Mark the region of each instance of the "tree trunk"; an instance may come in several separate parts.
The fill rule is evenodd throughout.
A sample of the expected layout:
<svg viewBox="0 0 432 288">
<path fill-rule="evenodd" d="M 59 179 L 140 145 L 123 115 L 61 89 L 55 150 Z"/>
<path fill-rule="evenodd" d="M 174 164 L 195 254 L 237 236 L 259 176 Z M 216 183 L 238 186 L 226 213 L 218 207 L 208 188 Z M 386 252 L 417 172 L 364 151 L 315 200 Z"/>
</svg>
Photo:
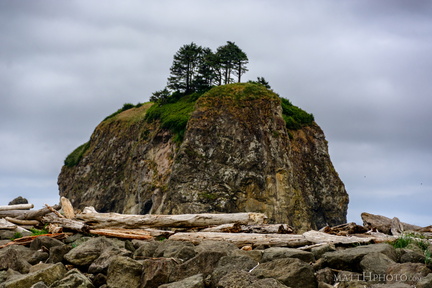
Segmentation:
<svg viewBox="0 0 432 288">
<path fill-rule="evenodd" d="M 113 213 L 83 213 L 76 216 L 76 217 L 85 221 L 90 226 L 93 228 L 102 228 L 111 227 L 126 228 L 133 229 L 151 227 L 205 227 L 213 225 L 220 225 L 234 222 L 246 225 L 263 224 L 267 217 L 263 214 L 259 213 L 243 213 L 221 214 L 192 214 L 170 215 L 128 215 Z"/>
<path fill-rule="evenodd" d="M 0 211 L 0 218 L 9 217 L 11 217 L 22 220 L 41 220 L 42 217 L 47 214 L 52 212 L 47 208 L 46 207 L 39 210 L 18 210 Z M 57 209 L 56 210 L 60 209 L 60 205 L 55 205 L 51 208 Z"/>
<path fill-rule="evenodd" d="M 236 246 L 241 247 L 248 245 L 255 246 L 255 247 L 260 245 L 286 247 L 299 247 L 311 244 L 303 235 L 281 234 L 267 234 L 245 233 L 229 233 L 207 232 L 194 232 L 190 233 L 179 233 L 175 234 L 169 238 L 170 240 L 183 241 L 189 241 L 195 244 L 198 244 L 205 240 L 209 240 L 224 241 L 235 244 Z"/>
<path fill-rule="evenodd" d="M 31 209 L 35 206 L 32 204 L 16 204 L 18 205 L 14 205 L 0 206 L 0 211 L 18 210 L 26 210 Z"/>
<path fill-rule="evenodd" d="M 88 233 L 90 229 L 90 227 L 84 223 L 80 221 L 76 221 L 71 219 L 66 218 L 62 218 L 54 216 L 54 214 L 49 214 L 42 218 L 43 223 L 57 224 L 66 229 L 79 232 Z"/>
</svg>

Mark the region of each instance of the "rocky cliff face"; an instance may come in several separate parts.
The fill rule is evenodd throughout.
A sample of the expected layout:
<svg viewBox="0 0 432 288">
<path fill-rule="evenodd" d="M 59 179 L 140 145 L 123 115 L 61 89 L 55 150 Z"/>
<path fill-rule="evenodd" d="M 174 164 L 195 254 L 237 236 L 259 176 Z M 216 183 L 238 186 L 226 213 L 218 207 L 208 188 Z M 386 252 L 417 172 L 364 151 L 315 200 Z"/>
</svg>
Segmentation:
<svg viewBox="0 0 432 288">
<path fill-rule="evenodd" d="M 346 222 L 348 195 L 331 162 L 323 132 L 315 122 L 298 130 L 287 130 L 282 114 L 280 98 L 271 91 L 249 84 L 236 84 L 214 88 L 199 98 L 188 122 L 184 139 L 181 144 L 174 143 L 170 132 L 161 128 L 158 122 L 149 123 L 143 118 L 150 104 L 128 110 L 100 123 L 91 137 L 88 148 L 77 165 L 73 167 L 63 167 L 59 177 L 60 195 L 69 198 L 77 209 L 91 205 L 101 212 L 111 211 L 123 213 L 183 213 L 252 211 L 265 213 L 272 222 L 288 223 L 301 230 L 316 229 L 328 224 L 334 225 Z"/>
</svg>

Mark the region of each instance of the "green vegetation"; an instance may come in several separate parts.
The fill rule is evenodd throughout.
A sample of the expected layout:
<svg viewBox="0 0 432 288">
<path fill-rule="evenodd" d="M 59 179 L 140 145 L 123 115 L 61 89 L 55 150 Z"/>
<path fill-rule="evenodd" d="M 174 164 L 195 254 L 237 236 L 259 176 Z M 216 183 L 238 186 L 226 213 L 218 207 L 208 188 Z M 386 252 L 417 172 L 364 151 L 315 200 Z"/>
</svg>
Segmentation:
<svg viewBox="0 0 432 288">
<path fill-rule="evenodd" d="M 432 253 L 430 249 L 431 244 L 430 243 L 426 237 L 422 234 L 414 233 L 406 233 L 408 234 L 404 234 L 396 239 L 395 241 L 391 243 L 393 247 L 398 248 L 405 248 L 411 245 L 413 245 L 419 248 L 423 253 L 425 257 L 425 264 L 432 264 Z"/>
<path fill-rule="evenodd" d="M 145 118 L 148 122 L 159 120 L 162 128 L 169 129 L 174 135 L 174 141 L 178 143 L 182 142 L 184 135 L 187 123 L 194 109 L 195 103 L 201 94 L 196 92 L 192 94 L 184 96 L 183 94 L 179 93 L 175 93 L 171 95 L 168 99 L 165 104 L 154 105 L 148 109 Z"/>
<path fill-rule="evenodd" d="M 287 129 L 293 130 L 297 130 L 302 128 L 302 127 L 311 125 L 313 123 L 314 119 L 314 118 L 313 114 L 310 114 L 298 107 L 293 105 L 290 101 L 284 98 L 281 98 L 282 111 L 284 120 L 285 120 Z"/>
<path fill-rule="evenodd" d="M 22 233 L 18 232 L 15 232 L 13 236 L 10 240 L 13 241 L 16 239 L 21 238 L 23 237 Z"/>
<path fill-rule="evenodd" d="M 125 103 L 122 108 L 118 109 L 117 111 L 106 117 L 103 121 L 105 121 L 109 119 L 114 117 L 124 111 L 134 108 L 138 108 L 142 106 L 143 104 L 144 103 L 139 103 L 136 105 L 134 105 L 130 103 Z"/>
<path fill-rule="evenodd" d="M 77 165 L 82 158 L 84 154 L 88 149 L 90 146 L 89 142 L 86 142 L 75 149 L 73 152 L 68 155 L 64 161 L 64 165 L 68 167 L 73 167 Z"/>
<path fill-rule="evenodd" d="M 32 232 L 31 236 L 36 236 L 40 235 L 49 234 L 49 231 L 45 229 L 41 229 L 41 230 L 34 228 L 33 228 L 28 229 Z"/>
</svg>

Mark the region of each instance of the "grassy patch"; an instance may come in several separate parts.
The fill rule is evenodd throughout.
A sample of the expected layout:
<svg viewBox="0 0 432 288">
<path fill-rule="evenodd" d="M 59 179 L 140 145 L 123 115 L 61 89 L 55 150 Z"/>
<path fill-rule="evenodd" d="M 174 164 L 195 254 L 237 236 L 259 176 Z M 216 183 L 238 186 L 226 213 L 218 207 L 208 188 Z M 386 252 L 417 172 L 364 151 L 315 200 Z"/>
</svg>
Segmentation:
<svg viewBox="0 0 432 288">
<path fill-rule="evenodd" d="M 88 149 L 90 146 L 89 142 L 86 142 L 75 149 L 73 152 L 68 155 L 64 161 L 64 165 L 68 167 L 73 167 L 77 165 L 82 158 L 84 154 Z"/>
<path fill-rule="evenodd" d="M 431 244 L 425 236 L 421 234 L 413 233 L 407 233 L 409 234 L 404 234 L 396 239 L 395 241 L 391 243 L 393 247 L 398 248 L 405 248 L 412 244 L 420 248 L 423 253 L 425 257 L 425 264 L 431 264 L 432 262 L 432 254 L 430 249 L 429 249 Z"/>
<path fill-rule="evenodd" d="M 196 93 L 181 97 L 174 95 L 172 100 L 167 103 L 158 105 L 154 105 L 148 109 L 145 118 L 148 122 L 159 120 L 162 128 L 170 130 L 174 135 L 174 141 L 178 143 L 182 142 L 186 128 L 187 123 L 189 120 L 191 114 L 194 110 L 195 102 L 200 97 Z"/>
<path fill-rule="evenodd" d="M 40 235 L 49 234 L 49 231 L 48 231 L 44 229 L 38 230 L 40 229 L 33 228 L 28 229 L 32 232 L 31 236 L 36 236 Z"/>
<path fill-rule="evenodd" d="M 293 130 L 297 130 L 302 128 L 302 127 L 311 125 L 313 123 L 314 119 L 314 118 L 313 114 L 310 114 L 298 107 L 293 105 L 290 101 L 284 98 L 281 98 L 282 111 L 284 120 L 285 120 L 287 129 Z"/>
<path fill-rule="evenodd" d="M 118 109 L 117 111 L 106 117 L 103 121 L 105 121 L 116 116 L 117 115 L 127 110 L 134 108 L 138 108 L 142 106 L 143 104 L 144 103 L 139 103 L 136 105 L 130 104 L 132 103 L 125 103 L 122 108 Z"/>
</svg>

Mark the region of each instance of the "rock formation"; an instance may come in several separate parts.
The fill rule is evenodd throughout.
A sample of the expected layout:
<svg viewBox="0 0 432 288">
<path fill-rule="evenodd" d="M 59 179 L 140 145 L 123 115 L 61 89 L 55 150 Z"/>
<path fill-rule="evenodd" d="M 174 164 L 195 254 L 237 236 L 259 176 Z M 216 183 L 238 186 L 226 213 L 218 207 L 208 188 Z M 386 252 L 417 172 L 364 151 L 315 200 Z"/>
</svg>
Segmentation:
<svg viewBox="0 0 432 288">
<path fill-rule="evenodd" d="M 145 116 L 152 104 L 148 103 L 125 111 L 103 121 L 95 130 L 77 162 L 63 167 L 58 180 L 60 195 L 69 198 L 76 209 L 82 209 L 86 206 L 93 206 L 100 212 L 112 212 L 142 214 L 151 213 L 168 214 L 218 212 L 261 212 L 266 214 L 271 222 L 287 223 L 300 230 L 316 229 L 328 225 L 332 226 L 346 222 L 348 199 L 344 186 L 331 162 L 324 134 L 315 122 L 295 130 L 288 129 L 282 112 L 281 101 L 278 95 L 257 84 L 232 84 L 213 88 L 198 99 L 188 121 L 183 141 L 174 141 L 172 131 L 164 129 L 158 121 L 148 121 Z"/>
</svg>

